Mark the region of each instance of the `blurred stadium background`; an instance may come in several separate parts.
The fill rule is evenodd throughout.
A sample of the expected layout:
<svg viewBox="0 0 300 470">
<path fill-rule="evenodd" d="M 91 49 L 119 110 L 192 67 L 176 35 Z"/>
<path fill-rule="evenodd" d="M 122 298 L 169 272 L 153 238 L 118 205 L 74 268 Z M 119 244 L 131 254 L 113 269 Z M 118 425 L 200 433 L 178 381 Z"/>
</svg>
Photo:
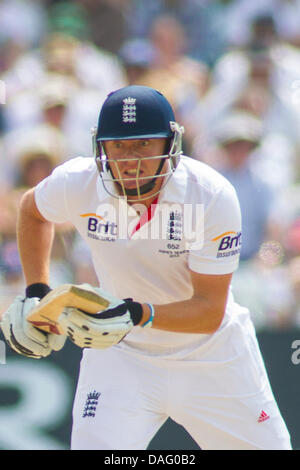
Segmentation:
<svg viewBox="0 0 300 470">
<path fill-rule="evenodd" d="M 138 0 L 85 0 L 63 1 L 33 0 L 0 0 L 0 316 L 16 295 L 24 291 L 24 282 L 17 250 L 15 231 L 17 205 L 23 192 L 49 174 L 56 165 L 74 156 L 92 156 L 90 129 L 95 125 L 102 102 L 111 90 L 132 83 L 151 86 L 163 92 L 174 106 L 177 120 L 185 126 L 184 151 L 192 157 L 208 163 L 226 176 L 236 188 L 240 200 L 243 218 L 243 247 L 240 266 L 233 279 L 233 290 L 237 301 L 250 308 L 275 395 L 291 434 L 294 448 L 300 448 L 300 364 L 292 360 L 294 342 L 300 338 L 300 0 Z M 69 343 L 63 351 L 44 361 L 25 360 L 0 345 L 0 449 L 67 449 L 69 445 L 72 403 L 80 359 L 80 350 Z M 53 249 L 51 278 L 53 287 L 65 282 L 96 282 L 89 254 L 70 226 L 58 225 Z M 198 449 L 182 428 L 169 420 L 150 445 L 151 449 Z"/>
</svg>

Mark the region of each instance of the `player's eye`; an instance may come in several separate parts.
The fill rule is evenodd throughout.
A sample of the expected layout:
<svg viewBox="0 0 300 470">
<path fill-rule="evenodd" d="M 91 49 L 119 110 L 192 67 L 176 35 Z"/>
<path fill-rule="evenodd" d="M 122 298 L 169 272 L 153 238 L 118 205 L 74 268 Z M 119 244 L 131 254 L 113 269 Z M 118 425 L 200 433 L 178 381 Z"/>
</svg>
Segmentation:
<svg viewBox="0 0 300 470">
<path fill-rule="evenodd" d="M 123 148 L 122 147 L 122 143 L 117 141 L 116 141 L 113 143 L 113 147 L 117 149 Z"/>
<path fill-rule="evenodd" d="M 149 141 L 147 140 L 143 140 L 140 142 L 140 146 L 143 147 L 148 147 L 149 145 Z"/>
</svg>

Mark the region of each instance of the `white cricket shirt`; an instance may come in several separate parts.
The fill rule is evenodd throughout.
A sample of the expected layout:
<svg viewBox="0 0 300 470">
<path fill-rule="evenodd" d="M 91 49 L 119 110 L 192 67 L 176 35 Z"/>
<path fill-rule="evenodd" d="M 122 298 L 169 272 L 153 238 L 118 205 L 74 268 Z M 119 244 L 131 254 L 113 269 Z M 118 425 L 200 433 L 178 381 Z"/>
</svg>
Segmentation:
<svg viewBox="0 0 300 470">
<path fill-rule="evenodd" d="M 241 237 L 241 217 L 239 203 L 233 186 L 215 170 L 198 161 L 182 156 L 179 165 L 159 196 L 158 203 L 153 209 L 151 219 L 144 224 L 134 208 L 128 206 L 124 199 L 117 199 L 109 195 L 105 190 L 94 159 L 80 157 L 69 160 L 55 169 L 52 174 L 36 187 L 35 196 L 38 209 L 45 218 L 54 223 L 71 222 L 76 228 L 90 248 L 94 265 L 101 287 L 120 299 L 131 297 L 136 301 L 163 304 L 189 299 L 193 294 L 190 271 L 206 274 L 226 274 L 234 272 L 238 266 Z M 206 341 L 211 335 L 175 333 L 137 327 L 117 347 L 163 354 L 173 353 L 177 355 Z M 234 311 L 234 302 L 231 294 L 221 328 L 225 327 L 228 320 Z"/>
</svg>

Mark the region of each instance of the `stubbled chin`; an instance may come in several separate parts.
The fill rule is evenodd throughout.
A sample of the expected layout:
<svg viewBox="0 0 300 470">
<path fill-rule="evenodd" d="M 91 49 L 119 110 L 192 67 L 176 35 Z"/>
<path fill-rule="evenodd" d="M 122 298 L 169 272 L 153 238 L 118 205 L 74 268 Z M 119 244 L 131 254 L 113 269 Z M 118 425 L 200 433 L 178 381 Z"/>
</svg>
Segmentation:
<svg viewBox="0 0 300 470">
<path fill-rule="evenodd" d="M 122 176 L 123 180 L 123 185 L 124 183 L 125 188 L 135 188 L 138 186 L 142 186 L 152 180 L 153 176 L 154 175 L 148 175 L 150 176 L 146 179 L 139 180 L 139 177 L 141 177 L 145 178 L 147 176 L 143 174 L 139 174 L 141 175 L 137 178 L 137 182 L 134 178 L 135 178 L 135 176 L 129 175 L 124 175 Z M 132 178 L 132 180 L 130 181 L 126 181 L 127 178 Z"/>
<path fill-rule="evenodd" d="M 124 183 L 124 187 L 127 189 L 136 189 L 137 187 L 136 181 L 135 183 L 134 181 L 132 182 Z"/>
</svg>

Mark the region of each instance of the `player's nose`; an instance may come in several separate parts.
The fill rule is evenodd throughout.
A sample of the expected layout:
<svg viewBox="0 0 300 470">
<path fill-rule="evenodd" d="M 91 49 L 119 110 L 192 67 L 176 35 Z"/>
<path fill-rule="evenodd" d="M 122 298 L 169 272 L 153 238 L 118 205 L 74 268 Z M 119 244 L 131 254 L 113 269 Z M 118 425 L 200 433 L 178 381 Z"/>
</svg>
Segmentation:
<svg viewBox="0 0 300 470">
<path fill-rule="evenodd" d="M 123 151 L 122 154 L 121 161 L 123 165 L 129 168 L 133 168 L 139 165 L 140 155 L 138 151 L 133 147 L 131 147 L 124 149 L 124 153 Z"/>
</svg>

